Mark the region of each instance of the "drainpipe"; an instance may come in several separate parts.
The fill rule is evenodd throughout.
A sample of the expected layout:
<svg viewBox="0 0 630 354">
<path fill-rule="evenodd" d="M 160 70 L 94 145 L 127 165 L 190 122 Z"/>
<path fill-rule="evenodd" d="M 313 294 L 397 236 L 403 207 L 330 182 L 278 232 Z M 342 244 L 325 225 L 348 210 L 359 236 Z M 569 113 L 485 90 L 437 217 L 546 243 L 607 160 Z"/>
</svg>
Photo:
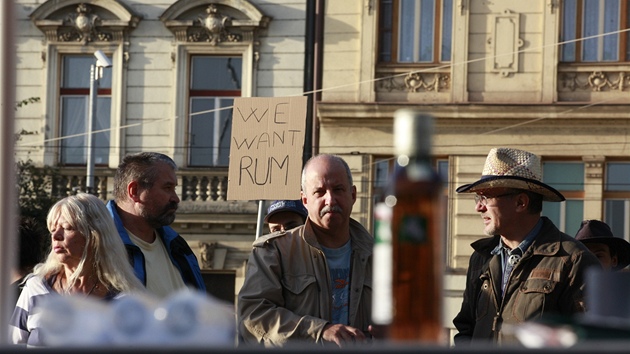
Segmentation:
<svg viewBox="0 0 630 354">
<path fill-rule="evenodd" d="M 306 7 L 305 42 L 304 85 L 305 96 L 308 97 L 303 162 L 312 156 L 318 154 L 318 137 L 319 139 L 317 112 L 317 102 L 321 100 L 321 75 L 323 44 L 323 32 L 325 0 L 307 0 Z"/>
</svg>

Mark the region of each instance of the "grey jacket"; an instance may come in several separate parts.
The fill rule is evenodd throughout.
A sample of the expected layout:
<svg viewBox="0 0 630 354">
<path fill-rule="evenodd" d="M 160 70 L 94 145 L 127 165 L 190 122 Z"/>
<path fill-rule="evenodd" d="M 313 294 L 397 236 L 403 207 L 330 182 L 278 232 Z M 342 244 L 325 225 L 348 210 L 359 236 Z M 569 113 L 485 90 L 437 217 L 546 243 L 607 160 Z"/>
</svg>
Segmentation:
<svg viewBox="0 0 630 354">
<path fill-rule="evenodd" d="M 501 297 L 502 268 L 500 256 L 494 256 L 490 253 L 499 242 L 499 236 L 481 239 L 472 244 L 474 252 L 470 260 L 465 291 L 461 309 L 453 322 L 459 333 L 454 336 L 455 345 L 465 345 L 478 340 L 506 344 L 518 342 L 515 336 L 508 331 L 508 325 L 516 325 L 525 321 L 538 319 L 545 315 L 552 314 L 567 316 L 584 311 L 584 272 L 590 266 L 601 267 L 600 262 L 584 245 L 570 236 L 559 231 L 548 218 L 543 217 L 542 229 L 513 270 L 506 286 L 505 296 Z"/>
<path fill-rule="evenodd" d="M 315 236 L 309 220 L 306 224 L 287 232 L 277 232 L 261 237 L 253 243 L 253 249 L 248 263 L 245 281 L 239 294 L 237 310 L 240 342 L 249 344 L 259 343 L 269 347 L 281 346 L 291 341 L 299 341 L 321 343 L 323 328 L 331 320 L 332 308 L 331 279 L 325 256 Z M 350 232 L 352 252 L 351 262 L 349 317 L 349 325 L 367 332 L 371 320 L 372 274 L 372 256 L 373 238 L 359 223 L 350 219 Z"/>
</svg>

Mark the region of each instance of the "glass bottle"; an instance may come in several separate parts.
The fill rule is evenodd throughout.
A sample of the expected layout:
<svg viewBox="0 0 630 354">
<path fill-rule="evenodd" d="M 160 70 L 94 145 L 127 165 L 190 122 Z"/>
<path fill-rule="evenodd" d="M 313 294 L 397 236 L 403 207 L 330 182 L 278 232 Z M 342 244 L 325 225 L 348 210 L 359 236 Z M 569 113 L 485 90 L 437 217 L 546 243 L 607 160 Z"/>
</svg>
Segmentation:
<svg viewBox="0 0 630 354">
<path fill-rule="evenodd" d="M 442 324 L 443 295 L 442 286 L 443 269 L 442 236 L 443 215 L 442 208 L 442 182 L 431 162 L 431 140 L 433 132 L 433 117 L 425 113 L 408 109 L 402 109 L 395 112 L 394 123 L 394 144 L 397 161 L 392 179 L 391 192 L 385 199 L 385 204 L 392 208 L 391 226 L 392 230 L 392 271 L 393 316 L 389 331 L 389 339 L 396 341 L 418 341 L 445 344 L 446 334 Z"/>
</svg>

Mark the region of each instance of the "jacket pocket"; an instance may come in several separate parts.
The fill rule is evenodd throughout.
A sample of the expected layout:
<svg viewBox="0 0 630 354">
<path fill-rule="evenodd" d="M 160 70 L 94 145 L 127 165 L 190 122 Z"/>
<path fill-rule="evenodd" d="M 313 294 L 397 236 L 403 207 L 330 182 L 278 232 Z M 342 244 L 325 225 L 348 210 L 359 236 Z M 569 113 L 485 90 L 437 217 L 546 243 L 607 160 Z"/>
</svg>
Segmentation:
<svg viewBox="0 0 630 354">
<path fill-rule="evenodd" d="M 529 279 L 522 283 L 516 295 L 513 308 L 513 315 L 517 321 L 521 322 L 542 317 L 546 304 L 549 299 L 550 295 L 555 289 L 557 282 L 546 279 Z"/>
<path fill-rule="evenodd" d="M 312 311 L 319 308 L 318 293 L 318 288 L 317 281 L 314 275 L 308 274 L 293 275 L 291 274 L 285 274 L 281 280 L 284 290 L 284 295 L 285 307 L 291 309 L 296 313 L 302 315 L 308 314 L 312 315 Z"/>
<path fill-rule="evenodd" d="M 476 317 L 477 321 L 481 320 L 487 316 L 488 316 L 488 313 L 492 307 L 492 289 L 489 277 L 482 276 L 480 279 L 480 290 L 478 294 L 477 304 L 476 309 Z M 494 311 L 492 311 L 491 315 L 494 315 Z"/>
</svg>

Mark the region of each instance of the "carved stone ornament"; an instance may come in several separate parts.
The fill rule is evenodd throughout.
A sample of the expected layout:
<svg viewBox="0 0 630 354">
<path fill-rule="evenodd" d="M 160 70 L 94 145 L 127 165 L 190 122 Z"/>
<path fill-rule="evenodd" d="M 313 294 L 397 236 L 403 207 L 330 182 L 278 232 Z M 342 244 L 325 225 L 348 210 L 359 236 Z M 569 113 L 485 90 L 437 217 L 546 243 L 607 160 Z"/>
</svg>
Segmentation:
<svg viewBox="0 0 630 354">
<path fill-rule="evenodd" d="M 589 73 L 585 72 L 561 73 L 559 82 L 561 90 L 565 91 L 588 90 L 597 92 L 614 90 L 623 91 L 630 86 L 630 75 L 625 72 L 610 72 L 594 71 Z M 615 75 L 617 79 L 612 79 Z"/>
<path fill-rule="evenodd" d="M 201 269 L 212 269 L 214 262 L 214 252 L 216 248 L 217 244 L 215 243 L 209 243 L 200 241 L 198 244 L 200 251 Z"/>
<path fill-rule="evenodd" d="M 391 92 L 392 91 L 405 91 L 415 93 L 433 91 L 438 92 L 450 89 L 450 74 L 446 73 L 424 73 L 412 72 L 407 74 L 403 77 L 399 75 L 387 77 L 378 81 L 377 88 Z"/>
<path fill-rule="evenodd" d="M 160 18 L 167 28 L 174 33 L 176 40 L 180 42 L 199 43 L 206 43 L 212 46 L 218 46 L 225 43 L 254 43 L 255 31 L 261 28 L 266 28 L 270 19 L 262 14 L 255 6 L 244 0 L 194 1 L 179 0 L 165 11 Z"/>
<path fill-rule="evenodd" d="M 128 35 L 139 23 L 140 17 L 130 12 L 126 7 L 116 0 L 86 1 L 77 5 L 75 1 L 61 1 L 47 1 L 33 11 L 30 16 L 35 25 L 44 33 L 48 42 L 78 42 L 85 46 L 89 43 L 105 42 L 117 44 L 128 42 Z"/>
<path fill-rule="evenodd" d="M 514 13 L 509 10 L 504 10 L 503 14 L 496 14 L 492 16 L 493 18 L 490 36 L 487 41 L 490 50 L 491 58 L 487 61 L 488 71 L 493 72 L 500 73 L 501 76 L 506 78 L 519 71 L 519 54 L 520 48 L 524 45 L 524 41 L 519 37 L 520 23 L 520 17 L 518 13 Z"/>
<path fill-rule="evenodd" d="M 76 9 L 76 14 L 69 15 L 63 24 L 70 26 L 65 31 L 61 31 L 59 35 L 59 41 L 79 41 L 85 44 L 92 42 L 95 38 L 101 41 L 110 41 L 112 37 L 112 34 L 101 30 L 96 26 L 100 26 L 101 19 L 98 15 L 92 14 L 91 7 L 85 4 L 79 4 Z"/>
<path fill-rule="evenodd" d="M 200 16 L 197 21 L 194 21 L 194 25 L 198 27 L 189 28 L 188 40 L 192 42 L 197 42 L 204 41 L 213 46 L 225 41 L 236 42 L 240 41 L 242 37 L 241 35 L 229 32 L 227 26 L 231 25 L 231 18 L 220 13 L 216 5 L 212 4 L 206 8 L 207 16 Z"/>
</svg>

